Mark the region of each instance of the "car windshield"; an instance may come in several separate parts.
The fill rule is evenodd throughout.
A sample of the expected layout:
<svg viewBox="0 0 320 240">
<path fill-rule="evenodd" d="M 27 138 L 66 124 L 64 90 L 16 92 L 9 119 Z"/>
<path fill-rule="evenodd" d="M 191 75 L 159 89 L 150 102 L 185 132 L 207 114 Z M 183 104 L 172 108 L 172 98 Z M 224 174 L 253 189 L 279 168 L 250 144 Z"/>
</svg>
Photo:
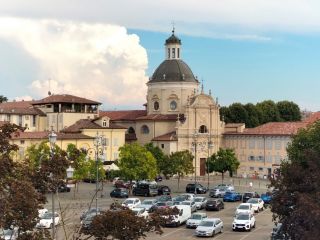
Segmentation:
<svg viewBox="0 0 320 240">
<path fill-rule="evenodd" d="M 209 200 L 211 201 L 207 201 L 207 204 L 216 204 L 217 202 L 213 200 Z"/>
<path fill-rule="evenodd" d="M 141 203 L 144 205 L 152 205 L 153 203 L 153 201 L 149 200 L 145 200 Z"/>
<path fill-rule="evenodd" d="M 166 203 L 164 202 L 159 202 L 158 201 L 157 206 L 166 206 Z"/>
<path fill-rule="evenodd" d="M 249 198 L 248 203 L 253 203 L 254 204 L 258 203 L 258 200 L 256 199 L 250 199 Z"/>
<path fill-rule="evenodd" d="M 185 201 L 181 203 L 181 205 L 185 205 L 190 206 L 191 204 L 191 202 L 190 202 Z"/>
<path fill-rule="evenodd" d="M 236 219 L 239 220 L 249 220 L 249 215 L 245 214 L 241 214 L 237 216 Z"/>
<path fill-rule="evenodd" d="M 210 227 L 214 226 L 214 222 L 210 221 L 202 221 L 199 225 L 199 226 Z"/>
<path fill-rule="evenodd" d="M 193 214 L 191 217 L 191 219 L 201 220 L 202 218 L 202 216 L 198 214 Z"/>
<path fill-rule="evenodd" d="M 243 209 L 245 210 L 249 209 L 249 205 L 241 205 L 237 208 L 239 209 Z"/>
<path fill-rule="evenodd" d="M 155 185 L 150 185 L 150 189 L 157 189 L 157 186 Z"/>
<path fill-rule="evenodd" d="M 43 219 L 52 219 L 53 215 L 52 213 L 45 213 L 42 218 Z"/>
<path fill-rule="evenodd" d="M 202 198 L 195 198 L 194 201 L 197 202 L 201 202 L 205 200 Z"/>
<path fill-rule="evenodd" d="M 134 202 L 134 200 L 126 200 L 125 199 L 124 204 L 133 204 Z"/>
</svg>

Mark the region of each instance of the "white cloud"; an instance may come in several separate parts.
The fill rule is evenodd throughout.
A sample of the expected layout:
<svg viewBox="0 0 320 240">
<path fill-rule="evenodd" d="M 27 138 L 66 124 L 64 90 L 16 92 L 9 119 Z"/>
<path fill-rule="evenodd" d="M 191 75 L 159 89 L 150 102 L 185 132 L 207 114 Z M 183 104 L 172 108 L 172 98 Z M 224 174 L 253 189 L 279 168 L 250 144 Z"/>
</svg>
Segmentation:
<svg viewBox="0 0 320 240">
<path fill-rule="evenodd" d="M 56 94 L 61 93 L 68 93 L 107 103 L 106 107 L 113 105 L 127 104 L 130 100 L 131 105 L 144 103 L 147 79 L 146 72 L 148 63 L 146 50 L 139 43 L 139 39 L 137 35 L 127 33 L 126 28 L 114 25 L 106 24 L 90 24 L 79 22 L 51 20 L 36 20 L 17 18 L 0 18 L 0 38 L 14 42 L 25 50 L 38 62 L 39 70 L 34 80 L 30 85 L 30 92 L 38 97 L 42 97 L 46 96 L 50 86 L 52 92 Z"/>
<path fill-rule="evenodd" d="M 313 32 L 319 32 L 320 22 L 320 0 L 200 0 L 178 0 L 174 1 L 168 0 L 157 1 L 143 0 L 129 0 L 113 1 L 109 0 L 99 1 L 81 0 L 73 1 L 57 0 L 53 1 L 45 0 L 30 0 L 26 1 L 14 0 L 4 2 L 1 6 L 3 14 L 15 16 L 24 16 L 36 18 L 47 18 L 68 19 L 80 21 L 105 22 L 118 24 L 130 28 L 136 28 L 157 31 L 168 31 L 171 21 L 175 20 L 180 33 L 195 35 L 216 37 L 235 36 L 235 38 L 242 39 L 259 34 L 264 37 L 265 33 L 276 31 L 281 31 L 298 33 Z"/>
</svg>

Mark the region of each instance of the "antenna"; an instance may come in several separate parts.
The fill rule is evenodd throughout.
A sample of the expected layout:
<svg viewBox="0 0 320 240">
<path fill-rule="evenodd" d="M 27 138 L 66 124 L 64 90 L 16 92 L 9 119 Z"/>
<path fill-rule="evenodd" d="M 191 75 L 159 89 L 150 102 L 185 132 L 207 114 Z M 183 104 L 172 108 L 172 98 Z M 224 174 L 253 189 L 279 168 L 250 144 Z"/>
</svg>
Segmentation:
<svg viewBox="0 0 320 240">
<path fill-rule="evenodd" d="M 175 22 L 173 21 L 171 22 L 172 26 L 172 33 L 174 36 L 175 28 Z"/>
<path fill-rule="evenodd" d="M 50 97 L 52 93 L 51 92 L 51 78 L 49 78 L 49 89 L 48 94 Z"/>
</svg>

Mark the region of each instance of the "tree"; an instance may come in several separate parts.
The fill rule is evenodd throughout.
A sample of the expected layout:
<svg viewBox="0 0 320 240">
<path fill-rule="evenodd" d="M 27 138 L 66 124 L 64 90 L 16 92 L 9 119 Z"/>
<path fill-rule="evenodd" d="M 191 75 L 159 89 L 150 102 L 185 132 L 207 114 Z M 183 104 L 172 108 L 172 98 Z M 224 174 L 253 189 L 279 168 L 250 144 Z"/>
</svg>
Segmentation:
<svg viewBox="0 0 320 240">
<path fill-rule="evenodd" d="M 147 150 L 152 153 L 153 157 L 156 159 L 158 168 L 158 173 L 164 173 L 162 172 L 166 171 L 166 157 L 162 150 L 157 146 L 154 146 L 153 143 L 149 143 L 144 145 Z"/>
<path fill-rule="evenodd" d="M 256 105 L 257 109 L 261 112 L 261 117 L 260 122 L 261 124 L 271 122 L 280 122 L 281 120 L 279 111 L 275 102 L 271 100 L 266 100 Z"/>
<path fill-rule="evenodd" d="M 244 123 L 248 122 L 248 114 L 246 108 L 240 103 L 234 103 L 229 106 L 230 115 L 229 117 L 232 123 Z"/>
<path fill-rule="evenodd" d="M 256 127 L 260 125 L 261 113 L 257 108 L 256 106 L 250 103 L 247 104 L 243 106 L 246 110 L 248 115 L 247 122 L 245 122 L 246 126 L 246 127 L 251 128 Z"/>
<path fill-rule="evenodd" d="M 229 107 L 226 107 L 224 106 L 219 109 L 220 116 L 220 120 L 226 122 L 224 123 L 228 123 L 232 122 L 230 118 L 230 112 Z"/>
<path fill-rule="evenodd" d="M 150 179 L 154 179 L 157 174 L 157 164 L 156 160 L 152 154 L 144 147 L 136 143 L 131 144 L 126 144 L 119 148 L 120 152 L 119 156 L 118 165 L 119 169 L 123 175 L 123 177 L 131 181 L 133 180 Z"/>
<path fill-rule="evenodd" d="M 299 106 L 293 102 L 287 101 L 281 101 L 276 104 L 280 114 L 281 119 L 284 121 L 301 121 L 301 112 Z"/>
<path fill-rule="evenodd" d="M 2 95 L 0 95 L 0 103 L 7 102 L 8 101 L 7 97 L 6 97 Z"/>
<path fill-rule="evenodd" d="M 228 171 L 231 177 L 238 168 L 240 164 L 240 163 L 236 157 L 234 151 L 231 149 L 222 149 L 220 148 L 218 152 L 213 154 L 209 159 L 208 164 L 209 171 L 210 173 L 214 171 L 222 174 L 222 183 L 224 179 L 224 173 Z"/>
<path fill-rule="evenodd" d="M 283 232 L 288 235 L 291 239 L 311 240 L 319 238 L 320 231 L 318 227 L 320 223 L 320 204 L 319 206 L 320 192 L 320 123 L 319 120 L 305 129 L 301 129 L 293 138 L 287 149 L 288 155 L 288 161 L 283 160 L 279 168 L 275 172 L 274 177 L 271 181 L 271 186 L 275 189 L 273 193 L 273 198 L 271 204 L 271 210 L 273 213 L 273 219 L 282 223 Z M 312 208 L 312 214 L 309 213 Z"/>
<path fill-rule="evenodd" d="M 190 174 L 194 172 L 193 159 L 194 158 L 192 154 L 187 150 L 183 151 L 178 151 L 170 154 L 169 159 L 171 169 L 172 173 L 177 174 L 178 178 L 178 188 L 179 190 L 180 183 L 180 179 L 185 175 Z"/>
</svg>

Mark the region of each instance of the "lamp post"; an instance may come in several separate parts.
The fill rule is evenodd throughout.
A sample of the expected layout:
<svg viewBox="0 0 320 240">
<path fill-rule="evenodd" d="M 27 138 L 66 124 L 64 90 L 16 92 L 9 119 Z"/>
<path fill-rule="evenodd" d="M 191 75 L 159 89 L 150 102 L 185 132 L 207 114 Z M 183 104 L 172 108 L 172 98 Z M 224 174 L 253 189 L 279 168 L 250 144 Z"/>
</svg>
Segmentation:
<svg viewBox="0 0 320 240">
<path fill-rule="evenodd" d="M 197 194 L 197 172 L 196 174 L 197 170 L 197 153 L 198 137 L 198 133 L 196 130 L 195 133 L 193 135 L 192 149 L 194 150 L 194 157 L 195 159 L 194 168 L 195 166 L 194 177 L 195 190 L 194 194 Z"/>
<path fill-rule="evenodd" d="M 53 188 L 51 192 L 52 202 L 52 239 L 55 239 L 55 209 L 54 194 L 56 193 L 56 189 L 54 185 Z M 54 131 L 53 129 L 52 129 L 48 137 L 49 137 L 50 149 L 50 153 L 51 161 L 53 161 L 54 153 L 54 147 L 57 139 L 57 135 Z M 53 174 L 51 173 L 50 172 L 50 176 L 51 180 L 53 178 Z"/>
<path fill-rule="evenodd" d="M 209 163 L 210 153 L 210 149 L 214 148 L 213 147 L 213 142 L 212 144 L 210 133 L 208 133 L 208 141 L 207 145 L 208 149 L 207 164 L 206 163 L 207 167 L 207 187 L 209 192 L 209 186 L 210 184 L 209 181 L 210 183 L 209 178 L 210 178 L 209 171 Z"/>
</svg>

